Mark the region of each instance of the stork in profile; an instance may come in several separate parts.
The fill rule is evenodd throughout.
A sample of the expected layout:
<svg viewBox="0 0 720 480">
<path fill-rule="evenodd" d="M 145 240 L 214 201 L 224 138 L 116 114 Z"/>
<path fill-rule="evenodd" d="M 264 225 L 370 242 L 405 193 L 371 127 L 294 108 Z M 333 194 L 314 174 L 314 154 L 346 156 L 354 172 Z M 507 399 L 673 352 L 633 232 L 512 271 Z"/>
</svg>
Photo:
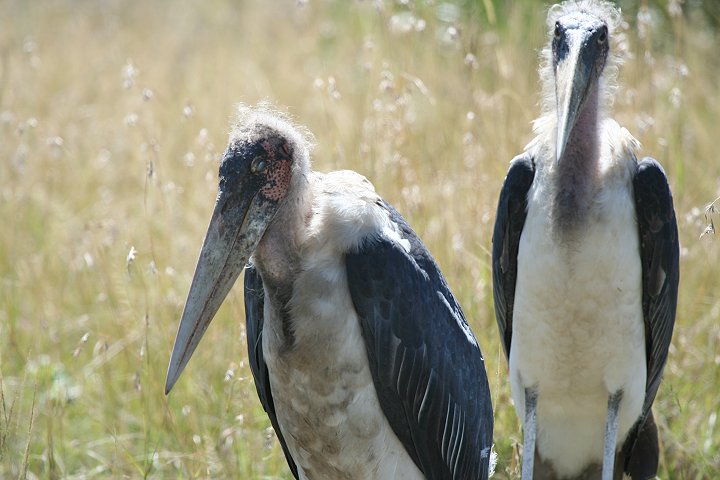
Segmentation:
<svg viewBox="0 0 720 480">
<path fill-rule="evenodd" d="M 371 183 L 359 174 L 345 170 L 324 174 L 310 170 L 310 137 L 286 118 L 263 106 L 242 109 L 221 164 L 218 196 L 181 319 L 167 375 L 166 393 L 172 388 L 229 290 L 244 269 L 246 323 L 249 361 L 259 398 L 269 417 L 294 476 L 303 479 L 487 479 L 494 421 L 482 354 L 460 308 L 432 257 L 402 216 L 376 193 Z"/>
<path fill-rule="evenodd" d="M 611 3 L 602 1 L 572 1 L 551 7 L 548 16 L 550 43 L 543 51 L 540 74 L 543 85 L 542 114 L 534 123 L 535 139 L 512 161 L 500 195 L 493 237 L 493 274 L 495 307 L 501 338 L 509 362 L 512 397 L 524 430 L 522 478 L 585 478 L 620 479 L 624 471 L 635 480 L 655 477 L 658 461 L 657 429 L 651 411 L 667 357 L 675 318 L 679 272 L 678 234 L 671 193 L 662 167 L 653 158 L 635 159 L 638 142 L 609 116 L 618 59 L 611 46 L 621 15 Z"/>
</svg>

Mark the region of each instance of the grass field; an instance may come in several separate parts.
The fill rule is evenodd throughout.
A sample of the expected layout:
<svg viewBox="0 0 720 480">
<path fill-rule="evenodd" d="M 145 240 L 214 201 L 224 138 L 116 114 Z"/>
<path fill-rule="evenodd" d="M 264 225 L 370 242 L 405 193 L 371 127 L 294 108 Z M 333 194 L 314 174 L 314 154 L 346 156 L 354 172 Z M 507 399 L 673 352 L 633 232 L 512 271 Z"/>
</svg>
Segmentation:
<svg viewBox="0 0 720 480">
<path fill-rule="evenodd" d="M 217 168 L 236 103 L 267 99 L 286 109 L 316 134 L 315 169 L 351 168 L 362 173 L 408 218 L 435 256 L 466 313 L 484 351 L 496 414 L 497 479 L 517 478 L 520 429 L 509 399 L 506 361 L 502 355 L 493 314 L 489 251 L 496 199 L 509 161 L 531 138 L 531 122 L 538 112 L 537 52 L 545 40 L 544 9 L 540 2 L 442 1 L 244 1 L 0 0 L 0 415 L 0 478 L 291 478 L 257 397 L 246 361 L 241 288 L 233 290 L 170 397 L 163 395 L 165 374 L 177 324 L 215 196 Z M 714 214 L 703 209 L 720 194 L 718 142 L 720 127 L 718 7 L 691 2 L 624 2 L 628 57 L 622 69 L 614 114 L 666 168 L 675 196 L 682 246 L 679 311 L 668 365 L 655 407 L 661 438 L 661 478 L 684 479 L 720 478 L 720 302 L 718 274 L 720 239 L 711 233 L 699 238 Z"/>
</svg>

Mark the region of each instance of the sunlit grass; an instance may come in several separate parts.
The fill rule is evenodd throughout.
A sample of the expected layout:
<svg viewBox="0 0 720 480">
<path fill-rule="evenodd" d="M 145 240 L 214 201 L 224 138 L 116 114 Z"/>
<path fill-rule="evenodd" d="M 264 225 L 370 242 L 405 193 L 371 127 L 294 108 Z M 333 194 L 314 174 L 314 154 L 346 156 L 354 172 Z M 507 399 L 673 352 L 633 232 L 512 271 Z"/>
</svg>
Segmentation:
<svg viewBox="0 0 720 480">
<path fill-rule="evenodd" d="M 175 477 L 290 478 L 287 467 L 258 401 L 247 364 L 240 288 L 232 292 L 170 397 L 163 394 L 165 372 L 177 324 L 216 191 L 217 159 L 224 148 L 234 103 L 267 99 L 284 107 L 316 134 L 315 167 L 320 170 L 351 168 L 364 174 L 409 220 L 436 257 L 471 322 L 486 357 L 496 414 L 497 479 L 516 477 L 520 431 L 509 397 L 506 369 L 493 317 L 489 251 L 496 198 L 509 161 L 531 138 L 530 122 L 538 113 L 537 52 L 544 40 L 544 8 L 537 2 L 409 2 L 229 2 L 14 1 L 0 0 L 0 394 L 0 478 Z M 713 233 L 699 237 L 715 214 L 703 209 L 720 194 L 716 142 L 720 115 L 718 34 L 695 7 L 678 17 L 650 1 L 649 10 L 626 4 L 630 56 L 621 71 L 615 115 L 666 168 L 674 190 L 683 250 L 679 312 L 670 358 L 655 408 L 662 443 L 661 478 L 695 479 L 720 477 L 720 427 L 715 425 L 720 404 L 720 303 L 716 290 L 719 241 Z"/>
</svg>

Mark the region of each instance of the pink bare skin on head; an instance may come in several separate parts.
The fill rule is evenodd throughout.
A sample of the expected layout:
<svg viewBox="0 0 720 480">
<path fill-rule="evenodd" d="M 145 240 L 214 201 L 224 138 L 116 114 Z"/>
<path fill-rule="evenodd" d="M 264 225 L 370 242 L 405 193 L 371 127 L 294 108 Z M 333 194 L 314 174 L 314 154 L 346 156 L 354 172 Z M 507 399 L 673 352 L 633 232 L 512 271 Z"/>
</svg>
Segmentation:
<svg viewBox="0 0 720 480">
<path fill-rule="evenodd" d="M 265 140 L 262 144 L 268 155 L 269 163 L 268 170 L 266 174 L 267 181 L 266 185 L 261 188 L 261 194 L 268 199 L 274 201 L 280 201 L 286 194 L 289 188 L 291 179 L 291 163 L 288 146 L 284 142 L 278 146 L 272 145 L 269 140 Z M 276 159 L 276 147 L 281 148 L 287 154 Z"/>
</svg>

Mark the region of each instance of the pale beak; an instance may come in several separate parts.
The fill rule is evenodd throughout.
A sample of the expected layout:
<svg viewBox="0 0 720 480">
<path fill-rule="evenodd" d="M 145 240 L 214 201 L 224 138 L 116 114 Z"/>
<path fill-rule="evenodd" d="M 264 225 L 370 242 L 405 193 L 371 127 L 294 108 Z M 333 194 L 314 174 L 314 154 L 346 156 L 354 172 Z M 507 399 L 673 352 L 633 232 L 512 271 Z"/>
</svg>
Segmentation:
<svg viewBox="0 0 720 480">
<path fill-rule="evenodd" d="M 569 50 L 566 57 L 557 65 L 555 73 L 556 78 L 557 126 L 556 161 L 559 163 L 565 151 L 567 143 L 589 91 L 593 80 L 593 70 L 598 50 L 592 46 L 587 45 L 591 33 L 583 29 L 579 29 L 572 32 L 569 42 Z"/>
<path fill-rule="evenodd" d="M 175 341 L 167 374 L 165 390 L 166 394 L 170 391 L 191 357 L 202 337 L 226 296 L 242 271 L 248 259 L 257 245 L 274 212 L 273 206 L 260 200 L 253 192 L 240 192 L 232 194 L 225 194 L 221 191 L 214 209 L 200 254 Z"/>
</svg>

